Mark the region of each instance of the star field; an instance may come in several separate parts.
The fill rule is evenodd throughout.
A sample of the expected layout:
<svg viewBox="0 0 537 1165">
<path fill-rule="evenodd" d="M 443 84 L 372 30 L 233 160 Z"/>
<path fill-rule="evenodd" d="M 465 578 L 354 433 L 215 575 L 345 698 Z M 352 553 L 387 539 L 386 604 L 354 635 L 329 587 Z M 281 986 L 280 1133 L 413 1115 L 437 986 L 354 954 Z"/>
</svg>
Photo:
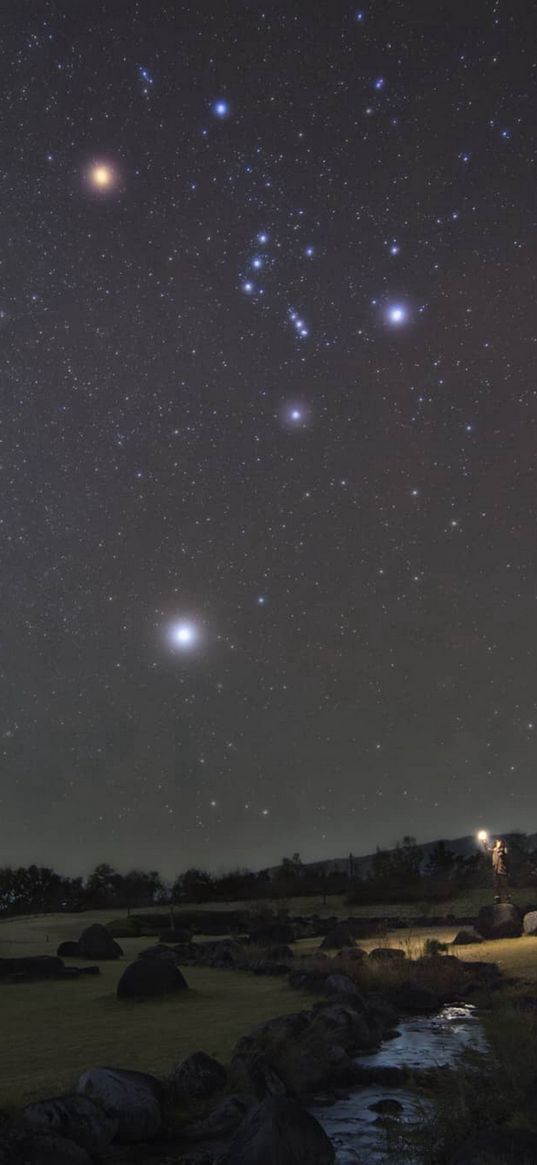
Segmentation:
<svg viewBox="0 0 537 1165">
<path fill-rule="evenodd" d="M 1 171 L 0 335 L 2 342 L 2 607 L 0 839 L 4 864 L 42 862 L 64 873 L 85 873 L 100 860 L 175 874 L 188 867 L 260 867 L 298 849 L 305 860 L 364 852 L 409 833 L 421 840 L 472 832 L 485 818 L 491 830 L 535 827 L 534 759 L 537 693 L 533 643 L 537 631 L 535 210 L 537 26 L 529 6 L 461 3 L 308 4 L 236 0 L 209 8 L 146 0 L 90 5 L 31 1 L 15 10 L 3 37 L 5 140 Z"/>
</svg>

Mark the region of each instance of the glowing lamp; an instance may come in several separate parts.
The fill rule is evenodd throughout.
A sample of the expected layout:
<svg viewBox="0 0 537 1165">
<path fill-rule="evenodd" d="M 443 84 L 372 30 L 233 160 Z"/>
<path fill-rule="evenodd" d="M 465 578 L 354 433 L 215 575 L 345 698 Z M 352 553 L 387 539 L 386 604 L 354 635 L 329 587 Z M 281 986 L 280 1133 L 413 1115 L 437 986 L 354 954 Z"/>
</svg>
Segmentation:
<svg viewBox="0 0 537 1165">
<path fill-rule="evenodd" d="M 480 842 L 484 842 L 488 840 L 488 835 L 487 831 L 483 830 L 480 830 L 477 835 L 477 837 Z"/>
</svg>

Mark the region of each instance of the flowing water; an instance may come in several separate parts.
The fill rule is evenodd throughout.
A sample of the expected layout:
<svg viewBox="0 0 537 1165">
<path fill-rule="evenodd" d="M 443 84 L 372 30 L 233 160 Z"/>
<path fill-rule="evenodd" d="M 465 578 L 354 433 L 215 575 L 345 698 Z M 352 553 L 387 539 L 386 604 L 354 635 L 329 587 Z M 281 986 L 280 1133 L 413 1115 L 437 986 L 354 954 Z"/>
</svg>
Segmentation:
<svg viewBox="0 0 537 1165">
<path fill-rule="evenodd" d="M 408 1088 L 375 1085 L 362 1088 L 334 1104 L 311 1107 L 310 1111 L 324 1128 L 336 1150 L 337 1165 L 377 1165 L 386 1160 L 386 1138 L 382 1118 L 372 1106 L 385 1101 L 398 1102 L 393 1107 L 399 1120 L 412 1122 L 427 1118 L 427 1104 Z M 467 1048 L 486 1053 L 487 1045 L 482 1028 L 472 1005 L 453 1005 L 444 1007 L 437 1015 L 412 1017 L 399 1023 L 397 1036 L 383 1044 L 377 1051 L 356 1057 L 356 1062 L 362 1066 L 378 1068 L 392 1067 L 424 1070 L 441 1067 L 454 1067 L 462 1051 Z M 414 1165 L 421 1165 L 417 1157 Z"/>
</svg>

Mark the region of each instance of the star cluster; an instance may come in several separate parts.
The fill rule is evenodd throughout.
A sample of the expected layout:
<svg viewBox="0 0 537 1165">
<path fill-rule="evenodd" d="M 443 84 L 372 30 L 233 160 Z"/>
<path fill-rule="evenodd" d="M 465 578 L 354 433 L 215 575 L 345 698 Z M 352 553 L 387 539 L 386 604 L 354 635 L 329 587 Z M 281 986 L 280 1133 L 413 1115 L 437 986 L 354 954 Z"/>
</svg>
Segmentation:
<svg viewBox="0 0 537 1165">
<path fill-rule="evenodd" d="M 0 293 L 4 402 L 2 417 L 3 658 L 0 672 L 2 753 L 0 835 L 4 862 L 42 861 L 70 874 L 84 872 L 100 860 L 176 873 L 187 866 L 268 865 L 297 850 L 308 859 L 363 852 L 407 833 L 423 839 L 471 832 L 486 817 L 491 829 L 524 828 L 534 808 L 536 585 L 535 158 L 533 15 L 489 0 L 427 9 L 417 0 L 363 6 L 238 2 L 219 6 L 136 3 L 81 5 L 45 2 L 17 7 L 4 34 L 3 234 Z"/>
</svg>

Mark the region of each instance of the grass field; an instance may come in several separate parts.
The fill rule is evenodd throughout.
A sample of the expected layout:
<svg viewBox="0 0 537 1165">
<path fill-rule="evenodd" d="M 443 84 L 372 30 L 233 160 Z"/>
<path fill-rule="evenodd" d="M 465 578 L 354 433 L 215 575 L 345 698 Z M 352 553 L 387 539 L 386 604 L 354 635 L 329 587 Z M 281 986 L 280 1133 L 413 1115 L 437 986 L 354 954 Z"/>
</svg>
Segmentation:
<svg viewBox="0 0 537 1165">
<path fill-rule="evenodd" d="M 267 909 L 288 911 L 290 915 L 307 916 L 314 914 L 322 917 L 358 915 L 362 917 L 409 918 L 424 916 L 443 916 L 451 914 L 457 917 L 475 917 L 482 906 L 491 904 L 491 888 L 484 887 L 469 890 L 445 902 L 386 902 L 349 905 L 345 900 L 345 895 L 330 895 L 324 903 L 322 895 L 252 901 L 211 902 L 194 907 L 190 905 L 173 907 L 178 917 L 182 910 L 233 910 L 262 911 Z M 515 889 L 511 890 L 513 902 L 523 909 L 537 903 L 537 889 Z M 155 908 L 162 912 L 164 908 Z"/>
<path fill-rule="evenodd" d="M 116 962 L 100 962 L 101 975 L 74 980 L 2 985 L 0 995 L 0 1108 L 68 1091 L 86 1067 L 101 1065 L 132 1068 L 166 1075 L 177 1061 L 194 1050 L 203 1050 L 226 1062 L 237 1039 L 259 1021 L 311 1005 L 312 997 L 290 989 L 284 980 L 189 966 L 183 972 L 191 990 L 166 999 L 151 1001 L 118 1001 L 115 994 L 117 982 L 127 964 L 155 939 L 146 937 L 120 940 L 125 956 Z M 0 957 L 28 954 L 55 954 L 58 941 L 78 937 L 81 930 L 95 921 L 106 922 L 115 912 L 97 912 L 80 915 L 50 915 L 45 917 L 5 920 L 0 923 Z M 65 959 L 66 966 L 85 965 L 83 960 Z"/>
<path fill-rule="evenodd" d="M 168 999 L 139 1002 L 118 1002 L 114 991 L 124 967 L 155 939 L 147 937 L 120 939 L 125 956 L 116 962 L 100 962 L 101 975 L 74 980 L 2 985 L 0 996 L 0 1108 L 70 1090 L 85 1067 L 100 1065 L 136 1068 L 165 1076 L 175 1062 L 194 1050 L 203 1050 L 226 1062 L 236 1041 L 256 1023 L 273 1016 L 311 1006 L 313 997 L 292 990 L 279 978 L 254 977 L 245 973 L 187 967 L 184 972 L 191 991 Z M 28 954 L 55 954 L 59 941 L 75 938 L 94 921 L 105 923 L 118 914 L 114 910 L 71 915 L 64 914 L 0 920 L 0 957 Z M 537 938 L 525 938 L 460 947 L 454 952 L 464 959 L 496 961 L 507 975 L 532 984 L 537 983 Z M 393 931 L 380 939 L 361 941 L 360 946 L 392 945 L 402 947 L 410 958 L 421 954 L 428 937 L 451 943 L 458 927 L 418 927 Z M 308 954 L 318 948 L 320 939 L 305 939 L 294 944 L 296 953 Z M 65 959 L 66 966 L 78 964 L 76 959 Z M 388 910 L 376 911 L 389 918 Z M 327 913 L 335 913 L 333 903 Z"/>
</svg>

